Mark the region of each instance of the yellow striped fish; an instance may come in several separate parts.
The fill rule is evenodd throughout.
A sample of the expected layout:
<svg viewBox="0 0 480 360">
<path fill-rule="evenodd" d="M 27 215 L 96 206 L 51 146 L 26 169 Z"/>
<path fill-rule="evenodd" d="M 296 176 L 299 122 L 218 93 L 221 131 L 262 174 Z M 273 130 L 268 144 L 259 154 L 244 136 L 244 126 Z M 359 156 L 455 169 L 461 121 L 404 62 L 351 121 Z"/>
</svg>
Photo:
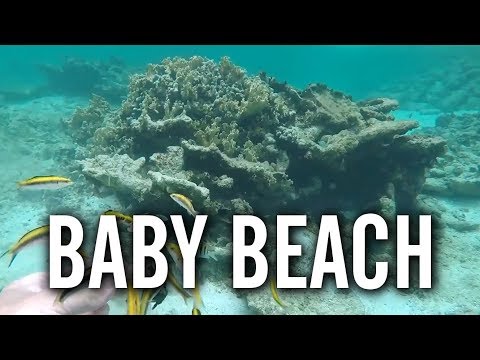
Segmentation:
<svg viewBox="0 0 480 360">
<path fill-rule="evenodd" d="M 183 257 L 180 250 L 179 245 L 171 242 L 167 242 L 166 245 L 167 251 L 170 255 L 179 269 L 181 270 L 183 266 Z"/>
<path fill-rule="evenodd" d="M 112 210 L 108 210 L 103 213 L 103 215 L 113 215 L 125 225 L 127 226 L 127 231 L 132 232 L 133 232 L 133 217 L 129 215 L 124 214 L 120 212 Z"/>
<path fill-rule="evenodd" d="M 201 315 L 201 311 L 199 309 L 195 308 L 193 308 L 192 311 L 192 315 Z"/>
<path fill-rule="evenodd" d="M 198 213 L 194 208 L 191 200 L 187 197 L 181 194 L 173 193 L 169 195 L 175 202 L 188 211 L 188 213 L 192 215 L 192 216 L 196 216 Z"/>
<path fill-rule="evenodd" d="M 120 220 L 126 223 L 132 223 L 133 221 L 133 217 L 129 215 L 124 214 L 117 211 L 112 210 L 108 210 L 104 212 L 103 215 L 113 215 L 117 217 Z"/>
<path fill-rule="evenodd" d="M 278 293 L 276 286 L 276 282 L 273 277 L 272 277 L 270 281 L 270 287 L 274 300 L 282 307 L 286 307 L 286 306 L 281 300 Z"/>
<path fill-rule="evenodd" d="M 18 253 L 27 246 L 34 243 L 38 241 L 47 240 L 48 242 L 49 225 L 46 225 L 39 227 L 30 231 L 21 237 L 19 240 L 0 256 L 0 258 L 8 254 L 13 255 L 9 263 L 8 267 L 10 267 Z"/>
<path fill-rule="evenodd" d="M 156 289 L 145 289 L 142 294 L 140 301 L 139 311 L 139 315 L 145 315 L 147 314 L 148 306 L 153 298 L 156 296 L 160 289 L 160 288 Z"/>
<path fill-rule="evenodd" d="M 131 286 L 130 282 L 127 286 L 127 315 L 139 315 L 140 313 L 140 297 L 138 291 Z"/>
<path fill-rule="evenodd" d="M 200 308 L 202 305 L 203 307 L 203 302 L 201 298 L 199 286 L 198 281 L 194 289 L 193 290 L 194 302 L 192 311 L 192 315 L 201 315 Z"/>
<path fill-rule="evenodd" d="M 17 184 L 19 188 L 23 189 L 42 190 L 53 190 L 62 188 L 73 184 L 72 180 L 68 178 L 54 175 L 48 175 L 46 176 L 38 176 L 18 182 Z"/>
<path fill-rule="evenodd" d="M 130 215 L 124 214 L 118 211 L 112 210 L 111 209 L 104 212 L 103 215 L 114 215 L 118 219 L 124 224 L 127 225 L 127 230 L 130 232 L 134 231 L 133 230 L 133 217 Z M 165 222 L 169 221 L 169 220 L 166 216 L 162 215 L 156 215 Z"/>
</svg>

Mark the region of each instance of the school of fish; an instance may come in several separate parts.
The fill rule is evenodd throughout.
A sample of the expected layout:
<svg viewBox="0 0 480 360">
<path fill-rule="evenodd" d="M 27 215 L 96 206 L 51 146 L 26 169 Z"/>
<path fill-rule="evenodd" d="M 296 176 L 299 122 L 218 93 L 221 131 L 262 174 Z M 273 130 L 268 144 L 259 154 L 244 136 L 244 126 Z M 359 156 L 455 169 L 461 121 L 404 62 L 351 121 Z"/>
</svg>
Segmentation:
<svg viewBox="0 0 480 360">
<path fill-rule="evenodd" d="M 198 280 L 191 294 L 185 290 L 179 282 L 175 273 L 180 277 L 182 275 L 183 261 L 179 245 L 172 242 L 167 242 L 166 247 L 168 253 L 174 264 L 174 271 L 169 271 L 167 275 L 167 283 L 182 296 L 186 303 L 193 297 L 192 315 L 202 315 L 201 309 L 204 304 L 200 294 L 200 285 Z M 10 246 L 4 253 L 0 255 L 0 259 L 9 254 L 10 258 L 8 264 L 9 269 L 18 254 L 26 248 L 42 242 L 48 242 L 49 236 L 49 225 L 42 225 L 25 233 L 18 241 Z M 131 315 L 146 315 L 153 300 L 160 289 L 135 289 L 128 282 L 127 291 L 127 307 L 126 314 Z M 66 177 L 54 175 L 47 175 L 43 176 L 37 176 L 17 182 L 18 190 L 58 190 L 74 184 L 73 180 Z M 199 247 L 198 258 L 217 260 L 217 255 L 231 255 L 231 245 L 225 248 L 212 245 L 203 242 Z M 78 292 L 87 282 L 90 276 L 91 266 L 87 266 L 84 277 L 80 285 L 73 289 L 64 289 L 59 291 L 52 306 L 61 306 L 67 297 Z M 174 201 L 189 214 L 194 217 L 198 214 L 194 207 L 192 202 L 187 196 L 177 193 L 169 193 L 170 198 Z M 109 209 L 102 214 L 116 216 L 120 224 L 126 227 L 127 231 L 132 232 L 133 216 L 115 210 Z M 281 306 L 285 307 L 278 294 L 273 277 L 270 284 L 273 299 Z M 89 259 L 83 250 L 78 250 L 85 260 Z M 164 221 L 170 220 L 163 215 L 157 215 Z"/>
</svg>

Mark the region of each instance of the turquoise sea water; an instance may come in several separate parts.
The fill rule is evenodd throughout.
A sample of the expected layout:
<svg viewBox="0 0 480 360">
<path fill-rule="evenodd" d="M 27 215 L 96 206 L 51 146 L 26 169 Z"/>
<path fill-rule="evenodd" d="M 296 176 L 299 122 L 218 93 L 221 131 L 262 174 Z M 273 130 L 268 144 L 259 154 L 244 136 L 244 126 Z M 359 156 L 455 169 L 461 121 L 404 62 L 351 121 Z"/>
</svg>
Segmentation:
<svg viewBox="0 0 480 360">
<path fill-rule="evenodd" d="M 76 163 L 92 156 L 89 147 L 100 141 L 94 130 L 108 117 L 90 118 L 74 129 L 69 122 L 77 108 L 86 108 L 93 94 L 104 96 L 114 113 L 129 96 L 129 75 L 146 73 L 147 64 L 160 64 L 165 58 L 201 56 L 218 63 L 225 56 L 253 77 L 262 72 L 299 90 L 313 83 L 321 83 L 352 97 L 353 103 L 381 96 L 400 103 L 374 119 L 384 121 L 417 120 L 420 126 L 410 133 L 439 136 L 447 141 L 448 153 L 426 173 L 425 186 L 419 189 L 415 198 L 439 212 L 445 228 L 437 240 L 438 252 L 434 272 L 439 277 L 438 285 L 431 291 L 398 292 L 392 284 L 375 293 L 355 292 L 335 305 L 336 292 L 330 288 L 324 296 L 326 306 L 304 294 L 311 307 L 310 313 L 423 314 L 453 314 L 478 313 L 480 308 L 480 287 L 477 280 L 480 239 L 478 233 L 480 184 L 478 166 L 480 129 L 480 46 L 236 46 L 112 46 L 0 46 L 0 148 L 1 178 L 5 188 L 0 197 L 1 228 L 0 253 L 4 252 L 26 232 L 45 223 L 48 214 L 65 211 L 86 216 L 90 222 L 106 209 L 141 209 L 141 201 L 134 200 L 113 185 L 94 180 Z M 237 295 L 219 273 L 226 268 L 214 262 L 202 290 L 206 314 L 303 313 L 301 308 L 278 309 L 268 292 L 255 296 Z M 333 206 L 349 204 L 348 211 L 360 211 L 361 201 L 347 197 L 358 185 L 348 185 L 334 170 L 321 176 L 323 183 L 316 193 L 311 191 L 308 201 L 292 202 L 296 209 L 323 201 Z M 45 269 L 44 247 L 34 246 L 19 254 L 9 269 L 7 257 L 0 259 L 0 288 L 28 274 Z M 73 186 L 58 190 L 25 192 L 16 188 L 16 182 L 36 175 L 61 174 L 75 180 Z M 191 314 L 191 305 L 170 287 L 167 296 L 151 314 Z M 155 138 L 137 143 L 135 151 L 122 150 L 122 144 L 110 140 L 117 153 L 146 158 L 147 164 L 153 162 Z M 348 117 L 349 105 L 324 102 L 322 106 L 340 119 Z M 365 171 L 377 171 L 383 164 L 373 158 L 380 151 L 372 149 L 372 159 L 362 153 L 355 161 L 365 161 Z M 125 295 L 121 293 L 110 301 L 110 314 L 125 314 Z M 308 192 L 317 185 L 299 183 L 297 193 Z M 169 136 L 179 140 L 167 145 L 181 145 L 182 130 Z M 267 116 L 251 115 L 261 129 Z M 189 178 L 193 183 L 211 187 L 201 178 Z M 387 154 L 390 144 L 382 140 L 379 144 Z M 131 126 L 139 118 L 138 114 L 129 119 Z M 386 157 L 385 163 L 404 159 Z M 315 140 L 322 147 L 326 142 L 320 138 Z M 241 130 L 249 125 L 245 122 L 238 124 Z M 313 168 L 297 178 L 311 175 Z M 338 168 L 349 166 L 338 160 Z M 357 190 L 374 193 L 374 188 Z M 398 194 L 393 203 L 402 203 Z M 298 300 L 283 294 L 292 303 Z M 195 111 L 187 114 L 195 121 Z M 287 175 L 295 179 L 294 169 Z M 337 128 L 327 135 L 337 134 Z M 234 159 L 240 150 L 230 155 Z M 212 187 L 211 196 L 217 196 Z M 156 150 L 163 155 L 165 149 Z M 331 196 L 324 189 L 334 192 Z"/>
<path fill-rule="evenodd" d="M 464 57 L 475 59 L 480 57 L 480 49 L 476 46 L 379 46 L 375 45 L 335 46 L 267 46 L 263 45 L 251 46 L 225 45 L 211 46 L 138 46 L 0 46 L 0 75 L 2 79 L 2 88 L 6 87 L 29 86 L 33 83 L 42 82 L 42 78 L 35 67 L 38 64 L 61 64 L 66 57 L 77 57 L 93 61 L 106 60 L 113 56 L 124 60 L 127 65 L 141 69 L 148 63 L 156 63 L 166 57 L 202 55 L 217 60 L 223 56 L 230 56 L 233 62 L 243 67 L 253 74 L 263 71 L 299 87 L 315 82 L 321 82 L 356 97 L 362 97 L 387 82 L 417 75 L 430 68 L 441 66 L 453 58 Z"/>
</svg>

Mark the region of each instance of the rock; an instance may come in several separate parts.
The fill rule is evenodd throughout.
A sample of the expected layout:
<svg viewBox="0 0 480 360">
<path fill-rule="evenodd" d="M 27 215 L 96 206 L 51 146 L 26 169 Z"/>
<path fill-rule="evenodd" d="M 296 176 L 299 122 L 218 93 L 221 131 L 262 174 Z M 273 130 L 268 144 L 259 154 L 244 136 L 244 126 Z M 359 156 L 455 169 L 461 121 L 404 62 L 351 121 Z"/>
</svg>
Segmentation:
<svg viewBox="0 0 480 360">
<path fill-rule="evenodd" d="M 161 174 L 162 173 L 149 171 L 148 174 L 152 180 L 152 185 L 151 190 L 154 194 L 156 192 L 169 194 L 173 193 L 184 194 L 188 194 L 188 196 L 192 201 L 194 203 L 202 203 L 209 199 L 209 189 L 200 186 L 188 180 L 170 176 Z"/>
<path fill-rule="evenodd" d="M 81 164 L 83 173 L 87 176 L 96 180 L 108 187 L 113 188 L 121 192 L 132 193 L 138 196 L 142 197 L 151 190 L 153 181 L 141 175 L 139 171 L 145 165 L 145 158 L 140 158 L 136 160 L 131 159 L 127 154 L 120 155 L 116 154 L 112 156 L 104 155 L 99 155 L 93 158 L 77 161 Z"/>
<path fill-rule="evenodd" d="M 435 163 L 435 167 L 427 172 L 427 179 L 423 189 L 424 192 L 446 196 L 476 197 L 480 197 L 480 173 L 479 169 L 480 159 L 480 126 L 478 125 L 480 120 L 480 113 L 474 114 L 467 114 L 459 116 L 453 115 L 443 115 L 437 119 L 437 126 L 428 130 L 424 129 L 418 132 L 426 134 L 440 136 L 446 140 L 448 144 L 448 151 L 439 157 Z"/>
</svg>

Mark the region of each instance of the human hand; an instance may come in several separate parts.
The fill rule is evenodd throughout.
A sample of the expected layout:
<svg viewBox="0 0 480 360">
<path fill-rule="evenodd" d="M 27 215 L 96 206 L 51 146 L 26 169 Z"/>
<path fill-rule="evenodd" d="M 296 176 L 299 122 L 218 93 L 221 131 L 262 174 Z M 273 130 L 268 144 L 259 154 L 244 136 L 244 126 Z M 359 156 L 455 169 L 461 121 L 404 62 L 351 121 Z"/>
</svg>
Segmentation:
<svg viewBox="0 0 480 360">
<path fill-rule="evenodd" d="M 115 289 L 112 278 L 104 278 L 102 288 L 98 289 L 93 289 L 85 288 L 79 289 L 66 297 L 62 304 L 55 304 L 55 300 L 60 289 L 50 289 L 48 285 L 49 281 L 47 272 L 38 272 L 24 277 L 13 282 L 6 286 L 0 293 L 0 315 L 108 315 L 109 310 L 108 301 L 112 298 L 115 293 Z"/>
</svg>

